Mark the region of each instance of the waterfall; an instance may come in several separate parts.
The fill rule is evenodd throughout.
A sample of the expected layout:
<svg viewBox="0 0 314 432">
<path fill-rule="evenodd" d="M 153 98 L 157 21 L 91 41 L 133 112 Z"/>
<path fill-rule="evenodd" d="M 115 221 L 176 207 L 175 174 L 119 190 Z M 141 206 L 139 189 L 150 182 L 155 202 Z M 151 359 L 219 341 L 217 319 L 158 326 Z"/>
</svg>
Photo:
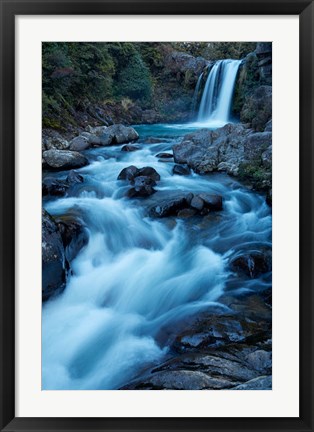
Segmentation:
<svg viewBox="0 0 314 432">
<path fill-rule="evenodd" d="M 203 76 L 203 74 L 202 72 L 198 79 L 195 89 L 192 101 L 191 115 L 193 119 L 194 118 L 196 111 L 197 103 L 198 99 L 198 95 L 199 91 Z"/>
<path fill-rule="evenodd" d="M 239 60 L 229 60 L 220 60 L 215 63 L 211 69 L 208 75 L 202 96 L 199 108 L 197 120 L 200 123 L 219 123 L 224 124 L 229 121 L 233 95 L 237 74 L 241 61 Z"/>
</svg>

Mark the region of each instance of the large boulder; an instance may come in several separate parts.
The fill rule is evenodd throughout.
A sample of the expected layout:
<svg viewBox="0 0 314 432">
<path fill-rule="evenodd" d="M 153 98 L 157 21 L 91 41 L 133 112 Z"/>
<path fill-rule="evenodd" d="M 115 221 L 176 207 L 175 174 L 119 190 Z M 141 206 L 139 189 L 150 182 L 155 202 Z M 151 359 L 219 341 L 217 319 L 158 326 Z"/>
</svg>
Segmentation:
<svg viewBox="0 0 314 432">
<path fill-rule="evenodd" d="M 199 76 L 204 69 L 209 63 L 208 61 L 201 57 L 195 57 L 189 54 L 177 51 L 173 51 L 167 55 L 165 59 L 164 70 L 166 74 L 174 75 L 179 81 L 184 80 L 185 85 L 190 87 L 195 85 Z"/>
<path fill-rule="evenodd" d="M 82 151 L 88 149 L 90 146 L 89 139 L 86 137 L 82 135 L 81 135 L 74 138 L 70 141 L 70 145 L 69 149 L 72 151 Z"/>
<path fill-rule="evenodd" d="M 44 129 L 42 135 L 42 149 L 43 151 L 52 149 L 65 150 L 69 149 L 70 143 L 58 132 L 54 130 L 48 129 Z"/>
<path fill-rule="evenodd" d="M 46 210 L 42 209 L 42 297 L 43 301 L 60 292 L 65 288 L 66 271 L 65 266 L 65 257 L 64 248 L 60 232 L 56 223 L 49 213 Z"/>
<path fill-rule="evenodd" d="M 136 132 L 134 128 L 120 124 L 116 124 L 106 128 L 99 138 L 102 140 L 102 145 L 111 145 L 127 143 L 133 141 L 137 140 L 139 137 L 138 133 Z"/>
<path fill-rule="evenodd" d="M 43 152 L 43 158 L 47 168 L 54 170 L 65 170 L 82 167 L 88 164 L 87 158 L 78 152 L 74 151 L 64 150 L 58 150 L 52 149 Z"/>
<path fill-rule="evenodd" d="M 185 135 L 181 142 L 173 146 L 174 159 L 176 163 L 182 164 L 186 164 L 196 172 L 201 173 L 209 173 L 215 171 L 223 171 L 234 176 L 240 176 L 241 180 L 246 180 L 255 188 L 267 191 L 271 185 L 271 155 L 272 135 L 271 131 L 255 132 L 244 125 L 238 124 L 228 124 L 223 127 L 213 131 L 205 129 Z"/>
</svg>

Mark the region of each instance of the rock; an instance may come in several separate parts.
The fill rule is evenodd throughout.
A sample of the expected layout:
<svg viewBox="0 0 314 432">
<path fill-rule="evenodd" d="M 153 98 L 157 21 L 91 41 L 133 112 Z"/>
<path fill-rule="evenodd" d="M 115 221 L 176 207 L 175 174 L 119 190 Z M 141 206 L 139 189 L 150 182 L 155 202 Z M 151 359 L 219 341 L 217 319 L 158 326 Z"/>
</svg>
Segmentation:
<svg viewBox="0 0 314 432">
<path fill-rule="evenodd" d="M 180 370 L 176 371 L 170 371 L 158 372 L 138 383 L 134 383 L 133 385 L 127 386 L 127 388 L 141 390 L 139 389 L 180 390 L 192 390 L 215 389 L 231 388 L 232 382 L 218 378 L 213 378 L 202 372 L 185 370 Z"/>
<path fill-rule="evenodd" d="M 272 114 L 272 87 L 264 85 L 257 88 L 246 100 L 241 111 L 240 116 L 241 122 L 246 123 L 250 123 L 255 130 L 259 131 L 263 131 L 267 123 L 271 118 Z"/>
<path fill-rule="evenodd" d="M 229 346 L 235 343 L 251 343 L 263 340 L 270 330 L 270 322 L 261 320 L 257 322 L 238 316 L 231 314 L 224 314 L 222 315 L 213 315 L 201 318 L 198 322 L 192 325 L 185 331 L 176 337 L 172 347 L 177 353 L 198 353 L 202 351 L 216 348 Z"/>
<path fill-rule="evenodd" d="M 62 239 L 65 250 L 65 256 L 69 265 L 81 250 L 88 242 L 88 236 L 81 222 L 67 218 L 60 218 L 56 220 Z"/>
<path fill-rule="evenodd" d="M 43 179 L 42 186 L 42 195 L 44 196 L 48 195 L 57 196 L 61 196 L 65 195 L 69 187 L 69 184 L 65 181 L 60 180 L 52 178 L 46 177 L 47 178 Z"/>
<path fill-rule="evenodd" d="M 163 159 L 169 159 L 173 158 L 173 154 L 167 153 L 159 153 L 155 156 L 158 158 Z"/>
<path fill-rule="evenodd" d="M 204 201 L 198 196 L 194 196 L 191 201 L 190 206 L 195 209 L 199 211 L 201 211 L 203 209 L 204 205 Z"/>
<path fill-rule="evenodd" d="M 173 174 L 182 175 L 188 175 L 190 174 L 190 170 L 188 166 L 178 165 L 176 164 L 173 168 Z"/>
<path fill-rule="evenodd" d="M 70 145 L 69 149 L 72 151 L 83 151 L 90 147 L 89 140 L 89 139 L 84 136 L 81 135 L 74 138 L 70 141 Z"/>
<path fill-rule="evenodd" d="M 138 170 L 138 174 L 137 175 L 141 176 L 145 176 L 149 177 L 155 181 L 159 181 L 160 180 L 160 176 L 159 174 L 154 168 L 150 167 L 143 167 Z"/>
<path fill-rule="evenodd" d="M 258 190 L 262 190 L 266 192 L 271 186 L 271 151 L 272 135 L 270 131 L 262 132 L 255 132 L 243 125 L 239 124 L 228 124 L 223 127 L 213 131 L 205 129 L 184 136 L 181 142 L 173 146 L 174 159 L 176 163 L 182 164 L 186 164 L 196 172 L 201 173 L 209 173 L 215 171 L 224 171 L 231 175 L 236 176 Z"/>
<path fill-rule="evenodd" d="M 196 83 L 199 76 L 203 70 L 209 63 L 208 61 L 201 57 L 193 57 L 192 55 L 182 52 L 172 51 L 165 59 L 164 65 L 165 73 L 172 75 L 179 81 L 184 81 L 186 86 L 190 87 L 194 87 Z"/>
<path fill-rule="evenodd" d="M 107 126 L 99 126 L 93 127 L 89 125 L 85 128 L 87 132 L 98 137 L 99 137 L 105 133 L 107 128 Z"/>
<path fill-rule="evenodd" d="M 187 194 L 180 194 L 180 193 L 175 196 L 169 196 L 169 198 L 161 200 L 159 203 L 153 206 L 149 210 L 149 216 L 154 217 L 161 218 L 177 214 L 179 210 L 185 209 L 189 205 L 187 201 Z"/>
<path fill-rule="evenodd" d="M 124 145 L 121 149 L 121 151 L 130 152 L 139 150 L 140 148 L 139 146 L 129 145 Z"/>
<path fill-rule="evenodd" d="M 64 249 L 61 236 L 56 223 L 49 213 L 46 210 L 42 209 L 42 298 L 44 302 L 54 295 L 62 291 L 65 287 L 66 272 L 65 271 L 65 260 Z"/>
<path fill-rule="evenodd" d="M 117 124 L 107 127 L 106 130 L 99 136 L 103 141 L 103 145 L 111 145 L 127 143 L 133 141 L 137 140 L 139 137 L 138 133 L 136 132 L 134 128 L 122 125 L 123 124 Z"/>
<path fill-rule="evenodd" d="M 134 186 L 127 192 L 127 196 L 130 197 L 144 197 L 152 195 L 155 191 L 156 190 L 152 187 L 157 184 L 156 183 L 151 177 L 143 176 L 136 176 L 132 182 Z"/>
<path fill-rule="evenodd" d="M 232 390 L 271 390 L 272 388 L 272 376 L 261 376 L 244 383 L 232 388 Z"/>
<path fill-rule="evenodd" d="M 223 206 L 222 205 L 222 196 L 215 194 L 200 193 L 198 196 L 203 201 L 204 205 L 204 207 L 208 208 L 211 211 L 218 211 L 222 210 Z"/>
<path fill-rule="evenodd" d="M 60 170 L 65 170 L 75 168 L 79 168 L 84 166 L 88 164 L 87 158 L 79 153 L 74 151 L 62 150 L 57 150 L 51 149 L 53 150 L 48 150 L 43 152 L 43 158 L 47 165 L 49 169 Z"/>
<path fill-rule="evenodd" d="M 257 350 L 253 352 L 252 352 L 247 355 L 245 359 L 248 364 L 253 368 L 258 371 L 264 374 L 268 374 L 271 373 L 272 363 L 272 356 L 271 352 L 263 350 Z"/>
<path fill-rule="evenodd" d="M 66 182 L 70 185 L 76 184 L 78 183 L 82 183 L 84 180 L 83 176 L 77 173 L 76 171 L 72 170 L 71 170 L 68 175 L 66 179 Z"/>
<path fill-rule="evenodd" d="M 261 157 L 263 166 L 267 168 L 271 168 L 272 166 L 272 147 L 271 145 L 262 153 Z"/>
<path fill-rule="evenodd" d="M 70 145 L 68 141 L 61 136 L 61 134 L 54 130 L 50 130 L 45 129 L 43 132 L 42 147 L 43 151 L 46 150 L 56 149 L 61 150 L 66 150 L 68 149 Z"/>
<path fill-rule="evenodd" d="M 160 176 L 156 170 L 154 168 L 150 167 L 145 167 L 138 169 L 138 168 L 134 166 L 130 166 L 125 168 L 119 173 L 117 180 L 127 180 L 131 182 L 132 183 L 136 177 L 140 176 L 144 177 L 148 177 L 154 181 L 155 182 L 160 180 Z"/>
<path fill-rule="evenodd" d="M 267 132 L 272 132 L 272 119 L 270 120 L 266 123 L 264 131 Z"/>
<path fill-rule="evenodd" d="M 194 209 L 188 208 L 184 208 L 186 209 L 179 210 L 177 214 L 177 217 L 182 218 L 187 218 L 192 217 L 198 212 Z"/>
<path fill-rule="evenodd" d="M 230 263 L 232 270 L 238 273 L 243 274 L 251 278 L 255 278 L 259 276 L 264 273 L 271 271 L 271 253 L 262 252 L 258 251 L 252 251 L 250 252 L 244 253 L 232 259 Z"/>
<path fill-rule="evenodd" d="M 129 180 L 129 181 L 133 180 L 136 175 L 138 175 L 139 170 L 138 169 L 138 168 L 134 166 L 131 166 L 124 168 L 119 174 L 117 179 L 120 180 Z"/>
<path fill-rule="evenodd" d="M 147 138 L 143 141 L 147 144 L 163 143 L 166 140 L 159 138 L 154 137 L 151 137 Z"/>
</svg>

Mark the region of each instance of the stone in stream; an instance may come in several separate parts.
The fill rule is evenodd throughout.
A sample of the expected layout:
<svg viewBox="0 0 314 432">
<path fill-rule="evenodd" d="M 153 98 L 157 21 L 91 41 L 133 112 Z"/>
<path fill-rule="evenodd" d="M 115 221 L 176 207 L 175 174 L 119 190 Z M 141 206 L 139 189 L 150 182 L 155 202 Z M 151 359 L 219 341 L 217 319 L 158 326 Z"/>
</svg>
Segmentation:
<svg viewBox="0 0 314 432">
<path fill-rule="evenodd" d="M 121 151 L 130 152 L 136 151 L 140 149 L 140 147 L 139 146 L 131 145 L 124 145 L 121 149 Z"/>
<path fill-rule="evenodd" d="M 46 177 L 42 182 L 42 195 L 44 196 L 48 195 L 55 196 L 61 196 L 65 195 L 69 187 L 69 184 L 65 181 L 60 180 L 53 178 Z"/>
<path fill-rule="evenodd" d="M 88 240 L 88 236 L 85 230 L 83 224 L 79 221 L 66 217 L 55 219 L 62 238 L 63 243 L 65 250 L 65 256 L 69 265 L 76 256 L 77 256 L 81 249 L 87 244 Z"/>
<path fill-rule="evenodd" d="M 160 176 L 156 170 L 154 168 L 150 167 L 144 167 L 139 169 L 132 165 L 131 166 L 124 168 L 119 174 L 117 179 L 120 180 L 127 180 L 132 183 L 136 177 L 142 176 L 144 177 L 148 177 L 155 181 L 155 182 L 160 180 Z"/>
<path fill-rule="evenodd" d="M 143 176 L 136 176 L 132 182 L 133 186 L 132 188 L 128 190 L 127 195 L 129 197 L 144 197 L 152 195 L 155 191 L 156 190 L 152 187 L 157 184 L 156 183 L 151 177 Z"/>
<path fill-rule="evenodd" d="M 78 152 L 74 151 L 64 150 L 51 149 L 43 152 L 43 159 L 48 169 L 59 170 L 64 170 L 76 168 L 80 168 L 88 164 L 88 161 L 86 157 Z"/>
<path fill-rule="evenodd" d="M 167 153 L 159 153 L 155 155 L 157 158 L 164 159 L 169 159 L 173 158 L 173 154 Z"/>
<path fill-rule="evenodd" d="M 154 168 L 150 167 L 143 167 L 138 170 L 138 174 L 136 175 L 143 176 L 147 176 L 151 178 L 155 181 L 159 181 L 160 180 L 160 176 L 159 174 Z"/>
<path fill-rule="evenodd" d="M 124 168 L 119 174 L 117 179 L 120 180 L 128 180 L 130 181 L 134 179 L 134 178 L 138 173 L 138 168 L 132 165 L 131 166 Z"/>
<path fill-rule="evenodd" d="M 173 168 L 173 174 L 182 175 L 189 175 L 190 173 L 190 168 L 188 166 L 184 165 L 178 165 L 176 164 Z"/>
<path fill-rule="evenodd" d="M 194 196 L 191 201 L 190 206 L 195 209 L 199 211 L 201 211 L 203 209 L 204 205 L 204 201 L 198 196 Z"/>
<path fill-rule="evenodd" d="M 259 276 L 264 273 L 271 271 L 271 254 L 266 252 L 256 251 L 252 251 L 250 252 L 244 253 L 231 259 L 230 266 L 232 270 L 238 273 L 244 274 L 251 278 L 255 278 Z"/>
<path fill-rule="evenodd" d="M 177 215 L 178 211 L 188 207 L 189 206 L 187 198 L 187 194 L 178 194 L 174 196 L 160 200 L 156 205 L 152 206 L 149 210 L 149 216 L 154 217 L 161 218 L 169 216 Z"/>
<path fill-rule="evenodd" d="M 62 291 L 65 287 L 66 274 L 64 248 L 60 232 L 56 223 L 49 213 L 46 210 L 42 209 L 42 299 L 45 301 L 54 295 Z"/>
<path fill-rule="evenodd" d="M 72 170 L 71 170 L 68 175 L 66 179 L 66 182 L 70 185 L 76 184 L 78 183 L 82 183 L 84 180 L 83 176 L 77 173 L 76 171 Z"/>
<path fill-rule="evenodd" d="M 199 195 L 198 193 L 198 197 L 203 200 L 204 204 L 204 208 L 205 207 L 212 211 L 218 211 L 222 210 L 223 206 L 222 205 L 222 195 L 204 193 L 200 193 Z"/>
</svg>

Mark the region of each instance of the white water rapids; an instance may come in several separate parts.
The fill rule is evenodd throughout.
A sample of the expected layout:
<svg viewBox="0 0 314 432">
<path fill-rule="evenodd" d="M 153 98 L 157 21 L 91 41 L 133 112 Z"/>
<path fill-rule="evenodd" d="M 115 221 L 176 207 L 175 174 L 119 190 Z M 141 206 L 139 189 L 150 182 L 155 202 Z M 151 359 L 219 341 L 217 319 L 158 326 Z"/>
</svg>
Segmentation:
<svg viewBox="0 0 314 432">
<path fill-rule="evenodd" d="M 235 251 L 262 245 L 271 245 L 271 213 L 263 197 L 246 189 L 225 175 L 200 176 L 194 173 L 188 176 L 172 175 L 173 162 L 161 162 L 155 156 L 158 152 L 170 151 L 177 138 L 165 138 L 162 143 L 152 144 L 140 143 L 141 149 L 132 153 L 122 152 L 119 146 L 95 149 L 87 152 L 92 164 L 77 171 L 84 176 L 84 183 L 80 184 L 71 196 L 44 201 L 44 207 L 53 215 L 75 214 L 83 221 L 88 230 L 89 242 L 72 263 L 73 273 L 68 279 L 65 291 L 57 297 L 46 302 L 43 307 L 42 322 L 42 389 L 117 389 L 135 377 L 145 368 L 163 361 L 169 350 L 166 338 L 160 336 L 165 332 L 175 331 L 176 323 L 211 307 L 224 308 L 217 301 L 226 288 L 230 271 L 228 267 L 229 256 Z M 160 195 L 175 190 L 215 193 L 222 194 L 224 208 L 222 212 L 203 218 L 199 216 L 190 219 L 168 218 L 161 220 L 154 220 L 147 217 L 147 207 Z M 125 182 L 116 180 L 121 170 L 129 165 L 154 167 L 161 176 L 156 195 L 145 199 L 128 199 L 123 196 L 129 187 Z M 140 136 L 162 135 L 165 130 L 171 133 L 171 128 L 139 126 Z M 259 289 L 259 280 L 238 283 L 237 290 Z"/>
</svg>

